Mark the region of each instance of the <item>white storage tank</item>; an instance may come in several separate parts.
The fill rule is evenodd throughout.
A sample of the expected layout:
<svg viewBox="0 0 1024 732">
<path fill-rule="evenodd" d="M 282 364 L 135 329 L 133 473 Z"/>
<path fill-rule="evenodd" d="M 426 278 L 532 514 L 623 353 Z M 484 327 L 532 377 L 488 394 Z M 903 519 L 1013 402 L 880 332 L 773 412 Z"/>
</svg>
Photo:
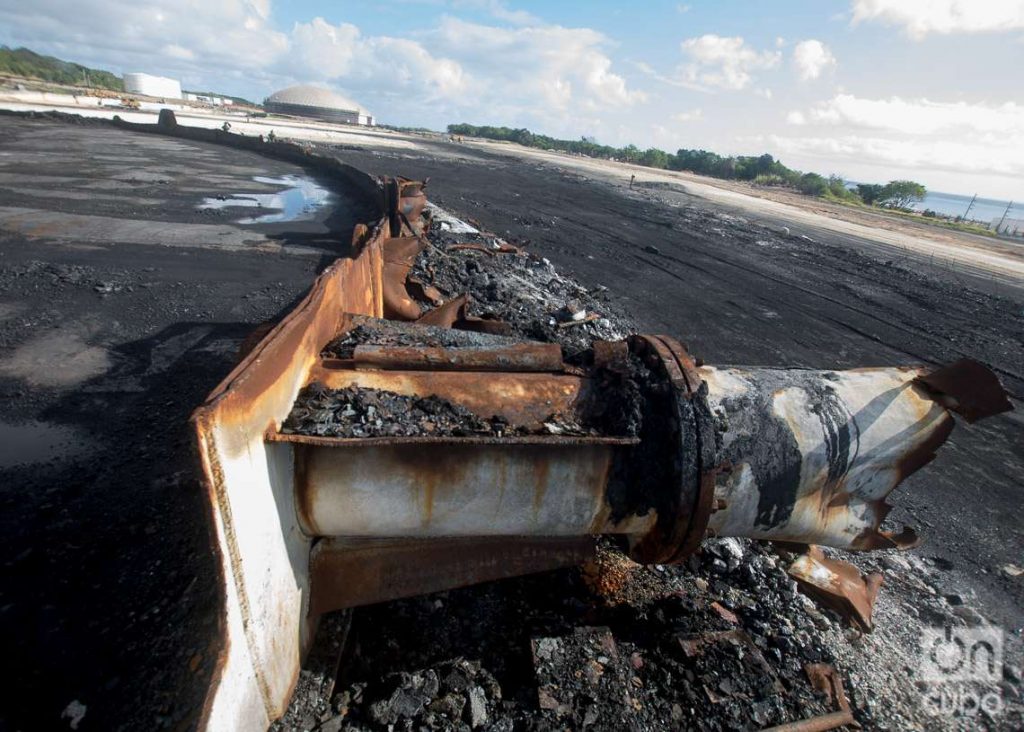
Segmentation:
<svg viewBox="0 0 1024 732">
<path fill-rule="evenodd" d="M 141 73 L 124 73 L 123 80 L 126 92 L 153 97 L 166 98 L 182 98 L 181 84 L 178 80 Z"/>
<path fill-rule="evenodd" d="M 280 90 L 264 100 L 264 108 L 270 113 L 314 118 L 329 122 L 366 125 L 370 126 L 374 125 L 374 119 L 361 105 L 329 89 L 311 85 L 299 85 Z"/>
</svg>

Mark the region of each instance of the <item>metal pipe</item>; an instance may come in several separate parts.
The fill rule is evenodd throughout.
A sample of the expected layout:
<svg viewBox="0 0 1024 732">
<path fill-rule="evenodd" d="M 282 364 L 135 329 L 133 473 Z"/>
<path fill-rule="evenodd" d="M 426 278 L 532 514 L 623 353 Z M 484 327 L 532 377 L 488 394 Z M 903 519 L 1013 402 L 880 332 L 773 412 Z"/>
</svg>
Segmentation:
<svg viewBox="0 0 1024 732">
<path fill-rule="evenodd" d="M 850 549 L 870 549 L 900 546 L 914 540 L 910 534 L 894 536 L 878 531 L 889 509 L 884 498 L 908 475 L 931 460 L 954 426 L 953 417 L 917 382 L 927 371 L 916 368 L 883 368 L 840 371 L 782 370 L 702 367 L 699 373 L 709 387 L 709 405 L 724 429 L 719 459 L 729 467 L 720 474 L 715 486 L 716 511 L 709 520 L 709 529 L 718 535 L 827 545 Z"/>
</svg>

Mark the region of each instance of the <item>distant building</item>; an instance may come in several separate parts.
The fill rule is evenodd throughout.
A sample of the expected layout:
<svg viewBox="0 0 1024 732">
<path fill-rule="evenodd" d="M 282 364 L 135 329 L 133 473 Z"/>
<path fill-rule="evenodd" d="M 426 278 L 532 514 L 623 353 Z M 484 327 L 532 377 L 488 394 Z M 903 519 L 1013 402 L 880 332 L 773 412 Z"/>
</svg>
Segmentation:
<svg viewBox="0 0 1024 732">
<path fill-rule="evenodd" d="M 373 126 L 375 120 L 368 112 L 353 101 L 326 88 L 308 85 L 299 85 L 280 90 L 267 98 L 264 102 L 265 111 L 273 113 L 306 117 L 332 122 Z"/>
<path fill-rule="evenodd" d="M 169 78 L 154 76 L 142 73 L 127 73 L 122 76 L 126 92 L 146 96 L 164 98 L 182 98 L 182 93 L 180 82 Z"/>
</svg>

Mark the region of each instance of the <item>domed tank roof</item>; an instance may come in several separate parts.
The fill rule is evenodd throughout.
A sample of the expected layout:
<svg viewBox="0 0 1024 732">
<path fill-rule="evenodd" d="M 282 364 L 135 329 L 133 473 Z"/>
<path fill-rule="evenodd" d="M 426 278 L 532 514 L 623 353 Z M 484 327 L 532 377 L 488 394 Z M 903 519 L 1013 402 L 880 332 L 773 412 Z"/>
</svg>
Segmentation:
<svg viewBox="0 0 1024 732">
<path fill-rule="evenodd" d="M 365 114 L 366 110 L 362 106 L 338 93 L 326 88 L 313 85 L 296 85 L 276 92 L 266 99 L 265 103 L 272 103 L 353 111 L 358 111 Z"/>
</svg>

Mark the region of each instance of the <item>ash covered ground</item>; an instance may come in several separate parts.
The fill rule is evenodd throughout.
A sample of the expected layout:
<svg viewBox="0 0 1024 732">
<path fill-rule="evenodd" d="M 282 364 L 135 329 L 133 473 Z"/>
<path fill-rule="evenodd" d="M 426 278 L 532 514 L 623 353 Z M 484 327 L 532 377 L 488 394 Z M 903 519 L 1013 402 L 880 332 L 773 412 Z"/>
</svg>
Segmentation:
<svg viewBox="0 0 1024 732">
<path fill-rule="evenodd" d="M 102 125 L 4 118 L 0 175 L 0 381 L 8 462 L 3 467 L 3 603 L 0 621 L 10 666 L 19 669 L 0 717 L 2 729 L 67 729 L 80 714 L 78 729 L 174 728 L 195 719 L 217 651 L 217 581 L 186 416 L 231 368 L 238 347 L 252 327 L 286 312 L 348 237 L 355 212 L 310 222 L 246 228 L 235 225 L 230 211 L 196 211 L 198 200 L 253 187 L 252 176 L 302 174 L 301 170 L 238 151 L 117 131 Z M 825 701 L 810 694 L 802 668 L 805 661 L 830 660 L 839 669 L 859 719 L 870 729 L 1020 729 L 1022 582 L 1005 568 L 1019 562 L 1024 544 L 1020 519 L 1023 433 L 1019 411 L 956 432 L 935 461 L 897 491 L 893 519 L 919 527 L 926 544 L 910 553 L 855 556 L 858 566 L 885 574 L 872 634 L 862 636 L 796 592 L 782 570 L 789 557 L 746 542 L 709 542 L 689 567 L 639 568 L 608 557 L 602 567 L 561 571 L 357 610 L 352 614 L 347 657 L 331 698 L 307 695 L 308 708 L 291 723 L 300 728 L 446 726 L 573 728 L 631 717 L 642 728 L 746 729 L 826 709 Z M 434 201 L 554 265 L 570 299 L 572 282 L 596 294 L 610 326 L 677 336 L 708 363 L 835 368 L 977 358 L 993 366 L 1016 399 L 1023 390 L 1024 332 L 1021 290 L 923 263 L 856 239 L 749 217 L 665 187 L 632 189 L 507 155 L 492 155 L 446 144 L 426 145 L 416 154 L 338 149 L 339 157 L 369 172 L 433 178 L 428 192 Z M 922 626 L 974 627 L 987 620 L 999 625 L 1006 642 L 1006 665 L 998 690 L 1009 709 L 982 718 L 931 717 L 922 710 L 919 643 Z M 680 639 L 709 631 L 743 631 L 772 672 L 768 673 L 743 641 L 716 643 L 703 655 L 688 655 Z M 39 211 L 48 215 L 47 226 L 32 225 Z"/>
</svg>

